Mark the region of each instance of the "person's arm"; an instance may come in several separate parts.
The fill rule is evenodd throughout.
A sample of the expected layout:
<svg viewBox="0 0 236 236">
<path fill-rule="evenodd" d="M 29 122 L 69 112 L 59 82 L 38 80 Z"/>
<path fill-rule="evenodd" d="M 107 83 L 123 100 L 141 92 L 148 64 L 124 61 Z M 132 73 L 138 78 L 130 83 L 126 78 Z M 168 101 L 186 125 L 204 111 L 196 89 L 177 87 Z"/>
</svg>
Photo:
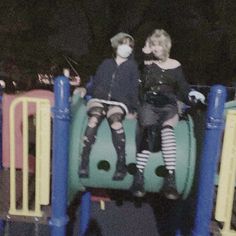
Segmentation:
<svg viewBox="0 0 236 236">
<path fill-rule="evenodd" d="M 179 95 L 181 99 L 182 97 L 182 101 L 189 105 L 193 105 L 197 103 L 199 101 L 203 104 L 205 104 L 205 96 L 201 93 L 197 91 L 193 90 L 191 90 L 189 85 L 186 80 L 183 72 L 181 67 L 179 67 L 178 70 L 177 79 L 178 77 L 178 81 Z"/>
<path fill-rule="evenodd" d="M 189 104 L 189 100 L 188 95 L 190 91 L 190 89 L 189 84 L 188 84 L 182 69 L 182 68 L 181 64 L 180 66 L 176 68 L 176 72 L 177 86 L 178 86 L 177 91 L 177 95 L 180 100 L 187 104 Z"/>
<path fill-rule="evenodd" d="M 139 101 L 142 102 L 144 98 L 145 92 L 145 88 L 147 77 L 147 75 L 148 65 L 145 65 L 143 62 L 139 67 L 140 75 L 139 82 L 138 93 Z"/>
<path fill-rule="evenodd" d="M 140 73 L 139 72 L 137 64 L 135 63 L 132 68 L 131 74 L 130 85 L 131 90 L 130 95 L 130 104 L 131 104 L 129 108 L 129 112 L 131 113 L 135 113 L 137 109 L 138 103 L 139 84 Z"/>
<path fill-rule="evenodd" d="M 145 43 L 144 47 L 142 49 L 143 54 L 143 58 L 144 62 L 143 63 L 144 65 L 148 65 L 152 64 L 155 59 L 155 58 L 152 52 L 149 41 L 149 38 L 148 38 Z"/>
<path fill-rule="evenodd" d="M 105 59 L 98 67 L 94 76 L 93 77 L 93 84 L 90 89 L 91 95 L 92 97 L 93 95 L 94 87 L 95 89 L 103 76 L 104 72 L 105 71 L 107 66 L 109 66 L 108 63 L 108 59 Z"/>
</svg>

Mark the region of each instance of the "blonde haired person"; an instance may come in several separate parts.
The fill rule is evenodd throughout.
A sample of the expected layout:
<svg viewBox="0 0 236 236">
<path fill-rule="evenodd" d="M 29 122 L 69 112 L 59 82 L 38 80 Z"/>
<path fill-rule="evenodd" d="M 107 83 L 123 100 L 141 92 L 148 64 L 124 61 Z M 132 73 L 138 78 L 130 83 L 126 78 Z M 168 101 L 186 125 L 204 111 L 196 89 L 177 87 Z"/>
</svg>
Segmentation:
<svg viewBox="0 0 236 236">
<path fill-rule="evenodd" d="M 147 134 L 160 131 L 161 141 L 161 150 L 167 172 L 164 181 L 163 191 L 165 196 L 169 199 L 178 199 L 180 196 L 177 190 L 175 180 L 176 154 L 176 141 L 174 129 L 179 120 L 177 101 L 179 100 L 189 104 L 193 96 L 197 99 L 202 98 L 202 95 L 196 91 L 191 91 L 188 84 L 185 79 L 180 62 L 174 59 L 170 58 L 170 50 L 172 45 L 170 36 L 164 29 L 156 29 L 146 40 L 145 45 L 142 50 L 144 54 L 144 65 L 142 70 L 140 96 L 141 104 L 138 110 L 138 118 L 140 130 L 142 130 L 142 137 L 137 149 L 136 162 L 137 172 L 134 177 L 134 181 L 131 190 L 135 196 L 141 197 L 145 194 L 144 189 L 144 170 L 152 149 L 150 145 L 153 140 L 149 140 L 153 137 Z"/>
<path fill-rule="evenodd" d="M 80 178 L 89 178 L 89 157 L 93 143 L 95 143 L 97 131 L 103 119 L 107 119 L 111 131 L 113 144 L 116 151 L 117 159 L 116 169 L 112 179 L 118 181 L 123 179 L 127 173 L 126 166 L 125 139 L 125 135 L 122 122 L 127 115 L 136 111 L 138 102 L 138 86 L 139 74 L 136 62 L 132 59 L 132 55 L 134 44 L 134 40 L 132 36 L 126 33 L 120 32 L 111 38 L 111 45 L 115 54 L 114 58 L 105 59 L 98 68 L 94 77 L 92 89 L 91 93 L 92 97 L 87 104 L 88 122 L 87 128 L 86 128 L 83 140 L 83 147 L 81 155 L 81 161 L 79 169 L 79 174 Z"/>
</svg>

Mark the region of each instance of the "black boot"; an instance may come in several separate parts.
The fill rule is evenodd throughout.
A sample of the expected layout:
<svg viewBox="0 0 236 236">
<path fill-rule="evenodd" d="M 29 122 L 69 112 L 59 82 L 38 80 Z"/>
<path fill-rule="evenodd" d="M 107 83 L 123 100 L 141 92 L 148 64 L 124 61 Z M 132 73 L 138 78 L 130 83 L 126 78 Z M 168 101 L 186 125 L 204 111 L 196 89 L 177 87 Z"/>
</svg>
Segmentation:
<svg viewBox="0 0 236 236">
<path fill-rule="evenodd" d="M 89 176 L 89 158 L 82 158 L 81 161 L 79 168 L 79 177 L 82 178 L 88 178 Z"/>
<path fill-rule="evenodd" d="M 112 179 L 116 181 L 120 181 L 123 180 L 127 173 L 126 161 L 125 157 L 118 157 L 118 160 L 116 164 L 116 169 Z"/>
<path fill-rule="evenodd" d="M 144 176 L 142 172 L 138 170 L 137 171 L 136 173 L 135 173 L 132 186 L 131 185 L 130 190 L 135 197 L 143 197 L 145 195 L 144 184 Z"/>
<path fill-rule="evenodd" d="M 168 172 L 166 176 L 165 176 L 163 188 L 162 190 L 164 195 L 167 199 L 173 200 L 177 200 L 180 196 L 180 195 L 177 190 L 175 180 L 175 173 L 174 170 L 171 174 L 171 172 Z"/>
</svg>

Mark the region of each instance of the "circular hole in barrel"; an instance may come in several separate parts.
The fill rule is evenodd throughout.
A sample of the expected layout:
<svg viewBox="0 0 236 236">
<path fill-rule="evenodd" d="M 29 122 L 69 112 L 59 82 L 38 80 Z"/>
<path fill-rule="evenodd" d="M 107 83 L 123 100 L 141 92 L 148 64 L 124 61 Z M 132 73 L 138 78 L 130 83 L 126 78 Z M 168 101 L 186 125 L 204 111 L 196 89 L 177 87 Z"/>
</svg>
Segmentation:
<svg viewBox="0 0 236 236">
<path fill-rule="evenodd" d="M 168 172 L 166 168 L 164 167 L 166 166 L 161 165 L 163 166 L 158 166 L 155 171 L 155 174 L 159 177 L 165 177 L 166 176 Z"/>
<path fill-rule="evenodd" d="M 110 169 L 110 163 L 108 161 L 104 160 L 103 160 L 99 162 L 97 166 L 98 169 L 100 170 L 109 171 Z"/>
<path fill-rule="evenodd" d="M 130 163 L 129 165 L 128 163 L 127 170 L 130 175 L 135 175 L 137 171 L 137 168 L 135 163 Z"/>
</svg>

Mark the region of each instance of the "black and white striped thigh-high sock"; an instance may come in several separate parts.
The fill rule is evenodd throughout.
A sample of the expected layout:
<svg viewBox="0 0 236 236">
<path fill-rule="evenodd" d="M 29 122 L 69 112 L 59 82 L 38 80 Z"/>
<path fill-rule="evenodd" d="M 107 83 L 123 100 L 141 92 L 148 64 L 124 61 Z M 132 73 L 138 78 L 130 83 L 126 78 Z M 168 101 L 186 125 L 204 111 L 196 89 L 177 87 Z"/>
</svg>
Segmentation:
<svg viewBox="0 0 236 236">
<path fill-rule="evenodd" d="M 136 160 L 136 165 L 138 169 L 141 173 L 143 173 L 148 161 L 150 155 L 150 151 L 146 150 L 142 150 L 141 152 L 137 153 Z"/>
<path fill-rule="evenodd" d="M 176 166 L 176 139 L 173 127 L 169 125 L 165 125 L 167 126 L 162 127 L 161 134 L 162 154 L 164 161 L 165 167 L 171 175 L 175 170 Z"/>
</svg>

